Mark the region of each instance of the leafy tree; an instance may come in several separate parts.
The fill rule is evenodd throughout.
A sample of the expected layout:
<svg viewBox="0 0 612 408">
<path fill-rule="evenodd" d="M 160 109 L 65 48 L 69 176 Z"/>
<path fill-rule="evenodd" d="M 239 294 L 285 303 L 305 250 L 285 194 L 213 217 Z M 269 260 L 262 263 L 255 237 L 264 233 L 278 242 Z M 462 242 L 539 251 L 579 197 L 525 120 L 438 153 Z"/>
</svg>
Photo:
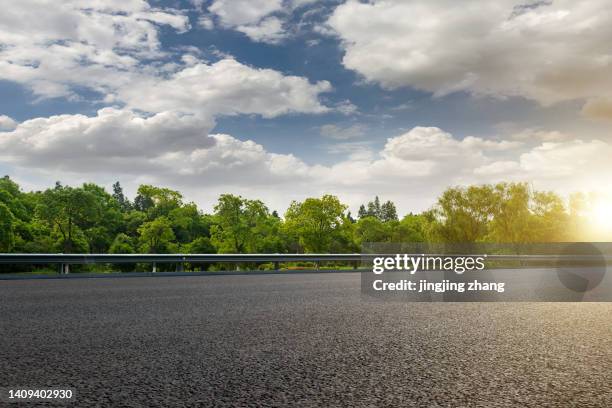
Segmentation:
<svg viewBox="0 0 612 408">
<path fill-rule="evenodd" d="M 210 238 L 206 237 L 198 237 L 187 245 L 185 247 L 185 252 L 192 254 L 213 254 L 217 252 L 215 247 L 211 242 Z"/>
<path fill-rule="evenodd" d="M 106 192 L 104 188 L 92 183 L 84 183 L 83 190 L 93 195 L 95 203 L 94 209 L 95 211 L 94 216 L 87 224 L 83 226 L 83 231 L 89 243 L 90 252 L 101 253 L 106 252 L 111 244 L 114 236 L 120 231 L 122 224 L 123 216 L 120 204 L 115 197 Z"/>
<path fill-rule="evenodd" d="M 438 200 L 437 204 L 428 215 L 430 219 L 431 224 L 428 230 L 430 240 L 436 242 L 461 243 L 470 243 L 480 241 L 487 235 L 489 223 L 493 217 L 496 197 L 492 186 L 488 185 L 472 186 L 465 188 L 457 187 L 447 189 Z"/>
<path fill-rule="evenodd" d="M 369 202 L 367 206 L 367 216 L 375 217 L 379 219 L 382 219 L 382 210 L 379 198 L 380 197 L 376 196 L 374 201 Z"/>
<path fill-rule="evenodd" d="M 394 221 L 398 221 L 398 217 L 397 212 L 395 205 L 392 201 L 387 201 L 382 205 L 381 210 L 381 218 L 380 216 L 381 221 L 385 222 Z"/>
<path fill-rule="evenodd" d="M 182 195 L 177 191 L 166 188 L 157 187 L 149 185 L 141 185 L 138 189 L 137 194 L 138 204 L 135 209 L 148 213 L 147 215 L 150 221 L 160 216 L 168 216 L 171 211 L 182 206 Z"/>
<path fill-rule="evenodd" d="M 164 253 L 169 252 L 176 247 L 173 243 L 175 236 L 171 226 L 171 222 L 167 218 L 162 216 L 155 219 L 155 220 L 147 222 L 140 226 L 138 230 L 139 234 L 140 250 L 146 253 Z"/>
<path fill-rule="evenodd" d="M 129 200 L 125 196 L 123 192 L 123 188 L 121 186 L 119 181 L 113 184 L 113 197 L 118 203 L 121 211 L 126 212 L 132 209 L 132 205 Z"/>
<path fill-rule="evenodd" d="M 361 204 L 358 211 L 358 218 L 360 219 L 365 217 L 368 216 L 368 213 L 365 207 L 365 205 Z"/>
<path fill-rule="evenodd" d="M 200 236 L 210 236 L 210 228 L 211 220 L 207 217 L 201 215 L 195 203 L 191 203 L 171 210 L 168 216 L 172 224 L 172 228 L 179 243 L 188 243 Z"/>
<path fill-rule="evenodd" d="M 154 202 L 152 198 L 148 196 L 144 196 L 140 194 L 137 194 L 134 200 L 133 208 L 138 211 L 144 213 L 145 213 L 154 206 Z"/>
<path fill-rule="evenodd" d="M 309 198 L 301 203 L 294 201 L 291 204 L 285 215 L 285 225 L 287 229 L 294 232 L 298 239 L 300 247 L 306 252 L 324 252 L 329 251 L 332 243 L 342 235 L 342 229 L 345 224 L 344 213 L 348 207 L 341 203 L 337 197 L 330 195 L 325 195 L 321 198 Z"/>
<path fill-rule="evenodd" d="M 138 229 L 142 224 L 146 222 L 147 218 L 146 214 L 143 211 L 133 210 L 123 214 L 122 231 L 131 237 L 136 237 L 138 234 Z"/>
<path fill-rule="evenodd" d="M 76 236 L 79 235 L 79 241 L 82 237 L 82 233 L 80 229 L 85 227 L 91 223 L 95 218 L 97 213 L 97 204 L 94 194 L 82 188 L 65 187 L 58 183 L 55 188 L 47 190 L 42 194 L 40 203 L 36 209 L 37 216 L 51 227 L 58 231 L 61 236 L 61 246 L 64 253 L 72 253 L 76 246 Z M 81 244 L 77 246 L 82 248 Z"/>
<path fill-rule="evenodd" d="M 123 233 L 119 233 L 114 239 L 109 249 L 109 253 L 114 254 L 132 254 L 136 253 L 136 249 L 133 242 L 132 238 L 127 235 Z"/>
<path fill-rule="evenodd" d="M 406 243 L 411 242 L 426 242 L 426 220 L 424 216 L 410 213 L 404 217 L 401 221 L 395 223 L 392 232 L 392 242 Z"/>
<path fill-rule="evenodd" d="M 280 220 L 276 217 L 271 216 L 267 207 L 259 200 L 250 200 L 242 197 L 229 194 L 224 194 L 219 197 L 215 210 L 215 224 L 211 228 L 212 243 L 216 246 L 221 253 L 235 253 L 258 252 L 268 244 L 267 240 L 275 231 L 276 226 L 280 225 Z"/>
<path fill-rule="evenodd" d="M 16 219 L 6 204 L 0 201 L 0 252 L 10 252 L 14 246 L 15 238 L 15 234 L 14 232 Z"/>
<path fill-rule="evenodd" d="M 112 254 L 132 254 L 136 253 L 136 249 L 133 243 L 132 238 L 123 233 L 119 233 L 114 239 L 110 247 L 108 252 Z M 113 265 L 113 267 L 123 272 L 133 271 L 136 267 L 136 263 L 121 263 Z"/>
<path fill-rule="evenodd" d="M 362 245 L 366 243 L 373 243 L 390 242 L 391 238 L 391 228 L 389 224 L 384 223 L 376 217 L 372 216 L 368 216 L 360 219 L 356 224 L 355 232 L 356 242 L 358 245 Z"/>
<path fill-rule="evenodd" d="M 494 191 L 495 196 L 494 205 L 494 216 L 490 224 L 489 231 L 487 238 L 488 241 L 508 243 L 521 243 L 530 242 L 533 238 L 530 205 L 530 192 L 527 184 L 523 183 L 514 184 L 500 183 L 495 186 Z"/>
<path fill-rule="evenodd" d="M 569 238 L 567 234 L 569 226 L 569 219 L 563 202 L 561 198 L 553 192 L 534 192 L 531 210 L 533 214 L 533 222 L 531 228 L 536 242 L 556 242 L 567 241 Z"/>
<path fill-rule="evenodd" d="M 353 223 L 357 222 L 356 221 L 353 217 L 351 213 L 351 211 L 348 211 L 346 215 L 346 219 L 350 222 Z"/>
</svg>

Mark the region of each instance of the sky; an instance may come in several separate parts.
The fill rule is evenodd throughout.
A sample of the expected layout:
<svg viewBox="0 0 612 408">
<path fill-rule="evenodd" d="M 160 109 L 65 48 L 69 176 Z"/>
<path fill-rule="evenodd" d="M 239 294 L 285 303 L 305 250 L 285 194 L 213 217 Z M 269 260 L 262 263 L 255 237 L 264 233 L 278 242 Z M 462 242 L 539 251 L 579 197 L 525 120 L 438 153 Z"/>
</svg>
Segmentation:
<svg viewBox="0 0 612 408">
<path fill-rule="evenodd" d="M 504 181 L 529 182 L 534 188 L 566 194 L 576 191 L 610 191 L 612 163 L 612 4 L 609 0 L 495 1 L 414 0 L 410 1 L 225 0 L 158 1 L 154 0 L 20 0 L 4 7 L 0 17 L 0 174 L 7 174 L 27 190 L 45 189 L 58 181 L 73 185 L 91 181 L 109 187 L 118 180 L 132 198 L 140 183 L 176 188 L 206 211 L 211 209 L 220 193 L 232 193 L 262 200 L 282 214 L 291 201 L 329 193 L 339 196 L 353 211 L 376 195 L 395 202 L 401 214 L 428 209 L 446 187 Z"/>
</svg>

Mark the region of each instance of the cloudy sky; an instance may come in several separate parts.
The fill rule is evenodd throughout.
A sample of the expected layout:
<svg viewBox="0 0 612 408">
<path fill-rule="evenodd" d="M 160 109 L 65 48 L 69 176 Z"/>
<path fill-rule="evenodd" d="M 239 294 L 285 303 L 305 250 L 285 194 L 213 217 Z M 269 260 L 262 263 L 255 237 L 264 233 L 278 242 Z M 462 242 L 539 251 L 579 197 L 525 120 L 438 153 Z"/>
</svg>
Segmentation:
<svg viewBox="0 0 612 408">
<path fill-rule="evenodd" d="M 561 193 L 610 189 L 612 170 L 612 6 L 610 0 L 494 1 L 415 0 L 411 1 L 222 0 L 160 1 L 154 0 L 21 0 L 5 6 L 0 14 L 0 174 L 8 174 L 26 189 L 44 189 L 59 180 L 72 185 L 90 180 L 108 186 L 118 179 L 132 195 L 140 182 L 176 188 L 205 209 L 210 209 L 220 193 L 229 192 L 263 200 L 282 213 L 291 200 L 328 193 L 336 194 L 353 208 L 376 195 L 396 201 L 401 213 L 426 209 L 446 186 L 499 181 L 528 181 L 536 188 L 556 190 Z"/>
</svg>

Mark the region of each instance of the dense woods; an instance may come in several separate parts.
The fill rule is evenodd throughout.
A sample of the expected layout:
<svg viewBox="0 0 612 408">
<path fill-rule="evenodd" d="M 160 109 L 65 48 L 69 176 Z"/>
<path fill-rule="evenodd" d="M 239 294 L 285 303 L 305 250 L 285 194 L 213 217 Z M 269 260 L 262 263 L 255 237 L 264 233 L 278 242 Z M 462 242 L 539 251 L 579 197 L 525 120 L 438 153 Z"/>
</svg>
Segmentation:
<svg viewBox="0 0 612 408">
<path fill-rule="evenodd" d="M 398 216 L 395 204 L 390 201 L 381 202 L 378 197 L 362 205 L 355 218 L 337 196 L 330 195 L 293 202 L 282 216 L 270 210 L 263 201 L 227 194 L 218 197 L 212 214 L 203 213 L 194 203 L 186 202 L 179 191 L 142 184 L 133 200 L 125 196 L 120 184 L 114 183 L 112 193 L 97 185 L 89 183 L 73 187 L 58 183 L 45 191 L 25 192 L 7 176 L 0 179 L 0 252 L 40 253 L 292 253 L 359 252 L 362 244 L 368 242 L 426 242 L 455 243 L 492 242 L 515 243 L 577 241 L 590 239 L 584 214 L 589 204 L 589 196 L 574 194 L 567 203 L 559 196 L 550 192 L 533 191 L 527 184 L 511 183 L 448 188 L 429 211 Z"/>
</svg>

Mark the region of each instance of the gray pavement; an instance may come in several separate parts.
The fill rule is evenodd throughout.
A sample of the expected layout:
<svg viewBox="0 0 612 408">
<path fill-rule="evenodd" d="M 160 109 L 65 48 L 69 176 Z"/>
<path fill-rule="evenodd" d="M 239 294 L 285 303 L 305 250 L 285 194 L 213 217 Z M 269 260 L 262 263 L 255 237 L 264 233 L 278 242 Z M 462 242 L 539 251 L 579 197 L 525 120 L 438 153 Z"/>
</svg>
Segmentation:
<svg viewBox="0 0 612 408">
<path fill-rule="evenodd" d="M 409 303 L 374 299 L 361 296 L 359 273 L 329 274 L 166 277 L 147 278 L 0 281 L 0 386 L 71 386 L 77 390 L 76 406 L 326 406 L 445 406 L 612 407 L 612 303 Z"/>
</svg>

